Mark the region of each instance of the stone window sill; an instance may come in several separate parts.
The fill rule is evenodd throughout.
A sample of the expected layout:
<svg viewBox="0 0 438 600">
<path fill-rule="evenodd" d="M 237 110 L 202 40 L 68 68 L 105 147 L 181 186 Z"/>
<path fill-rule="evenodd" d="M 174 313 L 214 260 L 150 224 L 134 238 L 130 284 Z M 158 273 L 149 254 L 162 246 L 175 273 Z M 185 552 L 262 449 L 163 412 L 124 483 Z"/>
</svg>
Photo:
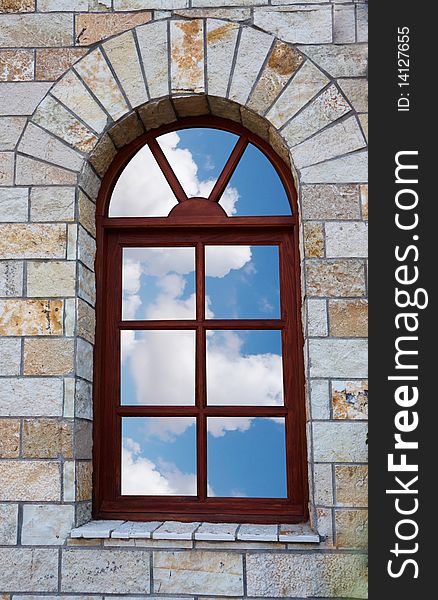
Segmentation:
<svg viewBox="0 0 438 600">
<path fill-rule="evenodd" d="M 319 544 L 321 540 L 320 536 L 308 524 L 286 525 L 267 525 L 212 523 L 190 523 L 170 521 L 162 522 L 138 522 L 111 520 L 101 520 L 99 521 L 92 521 L 72 530 L 70 537 L 76 539 L 102 539 L 125 540 L 131 539 L 191 541 L 237 542 L 308 543 Z"/>
</svg>

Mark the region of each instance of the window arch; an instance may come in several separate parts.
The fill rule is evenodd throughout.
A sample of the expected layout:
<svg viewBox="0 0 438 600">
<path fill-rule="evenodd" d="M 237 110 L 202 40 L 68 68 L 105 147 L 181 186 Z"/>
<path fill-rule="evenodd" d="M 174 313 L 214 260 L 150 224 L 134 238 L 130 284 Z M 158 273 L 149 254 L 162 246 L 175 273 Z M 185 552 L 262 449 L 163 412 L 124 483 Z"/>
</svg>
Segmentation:
<svg viewBox="0 0 438 600">
<path fill-rule="evenodd" d="M 299 522 L 307 518 L 304 386 L 300 309 L 296 193 L 289 169 L 264 141 L 234 122 L 211 118 L 184 119 L 146 134 L 119 153 L 103 181 L 97 208 L 97 319 L 95 363 L 94 514 L 95 518 L 164 519 L 258 522 Z"/>
</svg>

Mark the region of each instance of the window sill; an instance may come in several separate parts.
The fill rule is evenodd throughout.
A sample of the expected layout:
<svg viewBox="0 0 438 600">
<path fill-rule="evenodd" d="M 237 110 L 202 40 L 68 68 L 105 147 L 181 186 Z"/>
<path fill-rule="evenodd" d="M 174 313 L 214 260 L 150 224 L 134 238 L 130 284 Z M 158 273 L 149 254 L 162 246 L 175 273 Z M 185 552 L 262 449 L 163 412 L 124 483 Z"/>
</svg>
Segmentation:
<svg viewBox="0 0 438 600">
<path fill-rule="evenodd" d="M 286 525 L 265 525 L 213 523 L 189 523 L 172 521 L 160 522 L 140 522 L 107 520 L 92 521 L 72 530 L 70 536 L 74 539 L 100 539 L 123 540 L 136 539 L 153 540 L 190 541 L 223 542 L 304 543 L 319 544 L 321 540 L 320 536 L 308 524 Z"/>
</svg>

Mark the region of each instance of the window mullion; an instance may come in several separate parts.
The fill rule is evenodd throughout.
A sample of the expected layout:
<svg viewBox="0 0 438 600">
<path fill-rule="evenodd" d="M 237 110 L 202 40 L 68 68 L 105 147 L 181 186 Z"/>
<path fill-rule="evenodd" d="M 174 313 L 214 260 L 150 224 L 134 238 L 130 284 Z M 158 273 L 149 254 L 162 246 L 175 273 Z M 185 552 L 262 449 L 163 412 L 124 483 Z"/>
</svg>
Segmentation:
<svg viewBox="0 0 438 600">
<path fill-rule="evenodd" d="M 206 418 L 204 411 L 206 404 L 206 332 L 205 327 L 201 324 L 205 319 L 205 257 L 204 244 L 199 241 L 196 246 L 196 316 L 197 320 L 196 341 L 196 405 L 199 410 L 197 421 L 197 482 L 198 496 L 201 501 L 205 500 L 207 495 L 207 441 Z"/>
</svg>

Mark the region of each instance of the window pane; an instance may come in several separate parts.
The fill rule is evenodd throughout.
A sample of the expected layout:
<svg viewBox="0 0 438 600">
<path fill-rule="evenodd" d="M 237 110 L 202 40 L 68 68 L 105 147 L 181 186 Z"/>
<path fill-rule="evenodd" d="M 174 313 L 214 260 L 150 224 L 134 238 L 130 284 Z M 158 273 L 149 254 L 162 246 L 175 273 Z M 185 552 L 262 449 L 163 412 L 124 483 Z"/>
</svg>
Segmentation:
<svg viewBox="0 0 438 600">
<path fill-rule="evenodd" d="M 209 417 L 207 421 L 208 438 L 207 443 L 208 495 L 220 497 L 245 497 L 282 498 L 287 496 L 285 441 L 285 418 L 251 417 Z"/>
<path fill-rule="evenodd" d="M 188 197 L 208 197 L 216 181 L 223 169 L 238 139 L 236 135 L 229 132 L 216 129 L 204 128 L 190 128 L 162 135 L 156 139 Z M 228 191 L 227 198 L 231 195 Z"/>
<path fill-rule="evenodd" d="M 195 401 L 195 331 L 184 331 L 138 331 L 128 330 L 121 332 L 121 404 L 126 405 L 193 405 Z"/>
<path fill-rule="evenodd" d="M 254 406 L 283 405 L 283 383 L 281 337 L 281 331 L 207 331 L 207 404 L 212 405 L 250 405 Z"/>
<path fill-rule="evenodd" d="M 206 294 L 206 312 L 207 318 L 223 319 L 247 319 L 251 318 L 266 319 L 280 319 L 280 294 L 278 246 L 241 246 L 206 246 L 205 250 Z"/>
<path fill-rule="evenodd" d="M 122 419 L 122 455 L 121 486 L 123 495 L 197 495 L 196 459 L 196 419 L 191 417 L 128 417 Z"/>
<path fill-rule="evenodd" d="M 155 216 L 167 216 L 170 210 L 178 203 L 172 191 L 148 146 L 143 146 L 125 167 L 114 188 L 109 207 L 109 217 L 138 216 L 150 217 Z"/>
<path fill-rule="evenodd" d="M 291 215 L 290 204 L 282 182 L 272 164 L 260 150 L 251 144 L 249 144 L 236 168 L 222 197 L 219 202 L 228 215 L 241 216 L 272 216 Z M 230 202 L 230 198 L 234 198 L 234 202 Z"/>
<path fill-rule="evenodd" d="M 140 320 L 153 319 L 157 320 L 172 319 L 195 319 L 195 249 L 188 247 L 178 248 L 123 248 L 123 263 L 122 286 L 123 291 L 122 318 L 126 320 Z"/>
</svg>

